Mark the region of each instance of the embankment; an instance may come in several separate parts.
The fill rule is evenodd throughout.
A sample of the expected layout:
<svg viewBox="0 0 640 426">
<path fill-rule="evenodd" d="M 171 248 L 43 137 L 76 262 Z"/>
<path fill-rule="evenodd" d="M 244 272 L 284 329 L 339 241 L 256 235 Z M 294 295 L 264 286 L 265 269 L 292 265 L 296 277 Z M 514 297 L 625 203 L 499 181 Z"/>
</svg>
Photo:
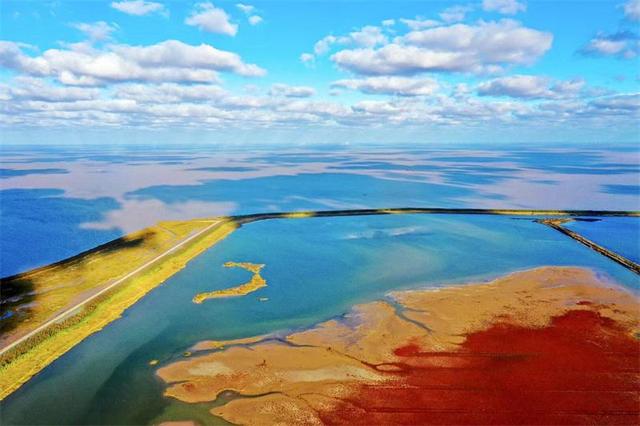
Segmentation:
<svg viewBox="0 0 640 426">
<path fill-rule="evenodd" d="M 126 309 L 134 304 L 147 293 L 165 281 L 186 265 L 191 260 L 235 230 L 238 226 L 232 221 L 222 221 L 218 224 L 165 257 L 149 265 L 139 272 L 98 296 L 84 301 L 82 306 L 71 308 L 63 318 L 43 324 L 41 329 L 14 344 L 10 347 L 5 347 L 0 358 L 0 401 L 10 394 L 48 365 L 90 335 L 98 331 L 121 316 Z M 108 262 L 101 264 L 92 264 L 92 274 L 95 269 L 107 269 L 113 265 Z"/>
</svg>

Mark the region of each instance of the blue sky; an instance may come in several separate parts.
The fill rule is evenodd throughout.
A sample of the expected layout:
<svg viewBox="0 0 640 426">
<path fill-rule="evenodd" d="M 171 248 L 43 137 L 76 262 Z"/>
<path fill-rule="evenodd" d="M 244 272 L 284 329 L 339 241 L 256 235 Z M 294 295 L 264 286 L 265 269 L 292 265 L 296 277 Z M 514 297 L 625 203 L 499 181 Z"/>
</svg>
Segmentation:
<svg viewBox="0 0 640 426">
<path fill-rule="evenodd" d="M 507 142 L 640 142 L 638 123 L 640 116 L 639 20 L 640 1 L 567 1 L 479 0 L 470 2 L 300 1 L 239 2 L 83 1 L 6 1 L 2 2 L 0 56 L 0 120 L 7 143 L 172 141 L 226 143 L 330 143 Z"/>
</svg>

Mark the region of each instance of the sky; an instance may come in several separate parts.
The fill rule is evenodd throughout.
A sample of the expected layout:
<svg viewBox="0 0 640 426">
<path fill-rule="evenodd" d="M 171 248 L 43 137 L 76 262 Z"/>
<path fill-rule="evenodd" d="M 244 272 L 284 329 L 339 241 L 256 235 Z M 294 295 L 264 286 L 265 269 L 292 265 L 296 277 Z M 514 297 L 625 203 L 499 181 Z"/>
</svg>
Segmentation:
<svg viewBox="0 0 640 426">
<path fill-rule="evenodd" d="M 184 143 L 307 144 L 476 142 L 491 143 L 640 143 L 640 0 L 574 1 L 479 0 L 467 2 L 403 1 L 283 1 L 209 2 L 126 0 L 112 1 L 2 1 L 0 8 L 0 129 L 6 144 L 79 143 Z"/>
</svg>

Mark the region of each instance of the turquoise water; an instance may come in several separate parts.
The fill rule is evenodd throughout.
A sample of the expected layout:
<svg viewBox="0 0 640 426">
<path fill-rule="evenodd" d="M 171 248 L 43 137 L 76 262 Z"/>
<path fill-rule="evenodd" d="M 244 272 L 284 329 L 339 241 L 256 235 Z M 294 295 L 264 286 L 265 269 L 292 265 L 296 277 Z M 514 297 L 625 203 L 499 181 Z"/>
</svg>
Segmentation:
<svg viewBox="0 0 640 426">
<path fill-rule="evenodd" d="M 469 216 L 391 215 L 375 216 L 262 221 L 247 225 L 193 261 L 185 268 L 124 313 L 123 317 L 84 341 L 48 367 L 2 403 L 1 424 L 149 424 L 162 419 L 192 417 L 208 419 L 204 414 L 211 404 L 187 405 L 161 397 L 164 387 L 154 374 L 156 367 L 147 366 L 150 359 L 160 359 L 160 365 L 179 359 L 194 343 L 206 339 L 228 339 L 306 327 L 344 313 L 354 304 L 381 298 L 390 290 L 434 286 L 485 280 L 513 271 L 544 265 L 574 265 L 587 266 L 636 291 L 640 286 L 638 277 L 622 267 L 553 230 L 527 219 L 492 216 Z M 225 261 L 244 261 L 267 264 L 262 272 L 269 285 L 245 297 L 211 300 L 197 306 L 190 301 L 196 293 L 231 287 L 246 281 L 251 274 L 236 268 L 221 267 Z M 269 297 L 267 302 L 259 302 L 260 297 Z"/>
<path fill-rule="evenodd" d="M 609 218 L 599 218 L 594 221 L 575 221 L 564 224 L 566 227 L 607 248 L 622 255 L 635 262 L 640 264 L 640 218 L 636 217 L 613 217 Z"/>
<path fill-rule="evenodd" d="M 155 146 L 118 145 L 102 146 L 11 146 L 3 143 L 0 149 L 0 276 L 4 277 L 63 259 L 159 221 L 223 215 L 295 210 L 317 210 L 350 208 L 433 207 L 640 210 L 640 148 L 636 146 L 582 146 L 560 147 L 540 145 L 534 149 L 516 144 L 491 146 L 446 144 L 384 147 L 379 146 L 291 148 L 169 145 Z"/>
</svg>

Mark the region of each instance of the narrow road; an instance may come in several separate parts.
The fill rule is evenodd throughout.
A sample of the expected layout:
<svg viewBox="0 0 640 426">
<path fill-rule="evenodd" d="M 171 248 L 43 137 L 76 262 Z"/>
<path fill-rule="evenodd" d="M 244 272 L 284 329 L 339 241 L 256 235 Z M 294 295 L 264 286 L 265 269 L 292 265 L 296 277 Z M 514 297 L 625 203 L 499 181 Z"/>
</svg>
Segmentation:
<svg viewBox="0 0 640 426">
<path fill-rule="evenodd" d="M 405 207 L 403 208 L 364 209 L 307 211 L 299 212 L 275 212 L 230 216 L 229 219 L 233 220 L 239 225 L 262 220 L 290 218 L 323 217 L 398 214 L 446 214 L 479 215 L 535 216 L 571 217 L 576 216 L 629 216 L 636 217 L 640 216 L 640 211 L 568 210 L 501 209 L 447 208 L 433 208 Z M 220 220 L 211 221 L 199 220 L 203 222 L 212 222 L 210 225 L 139 267 L 114 282 L 97 293 L 63 312 L 0 350 L 1 355 L 56 322 L 64 318 L 75 311 L 143 270 L 155 262 L 172 253 L 181 247 L 209 230 L 222 221 Z M 595 243 L 588 244 L 566 232 L 561 231 L 591 248 L 620 263 L 637 273 L 637 266 L 630 265 L 607 253 L 609 250 L 599 250 L 595 248 Z"/>
<path fill-rule="evenodd" d="M 216 226 L 220 221 L 216 220 L 206 227 L 189 237 L 152 259 L 120 278 L 90 297 L 66 310 L 55 317 L 49 320 L 27 334 L 0 349 L 0 355 L 1 355 L 43 330 L 54 323 L 63 319 L 72 313 L 130 278 L 148 267 L 159 260 L 171 254 L 183 246 L 209 230 Z"/>
</svg>

